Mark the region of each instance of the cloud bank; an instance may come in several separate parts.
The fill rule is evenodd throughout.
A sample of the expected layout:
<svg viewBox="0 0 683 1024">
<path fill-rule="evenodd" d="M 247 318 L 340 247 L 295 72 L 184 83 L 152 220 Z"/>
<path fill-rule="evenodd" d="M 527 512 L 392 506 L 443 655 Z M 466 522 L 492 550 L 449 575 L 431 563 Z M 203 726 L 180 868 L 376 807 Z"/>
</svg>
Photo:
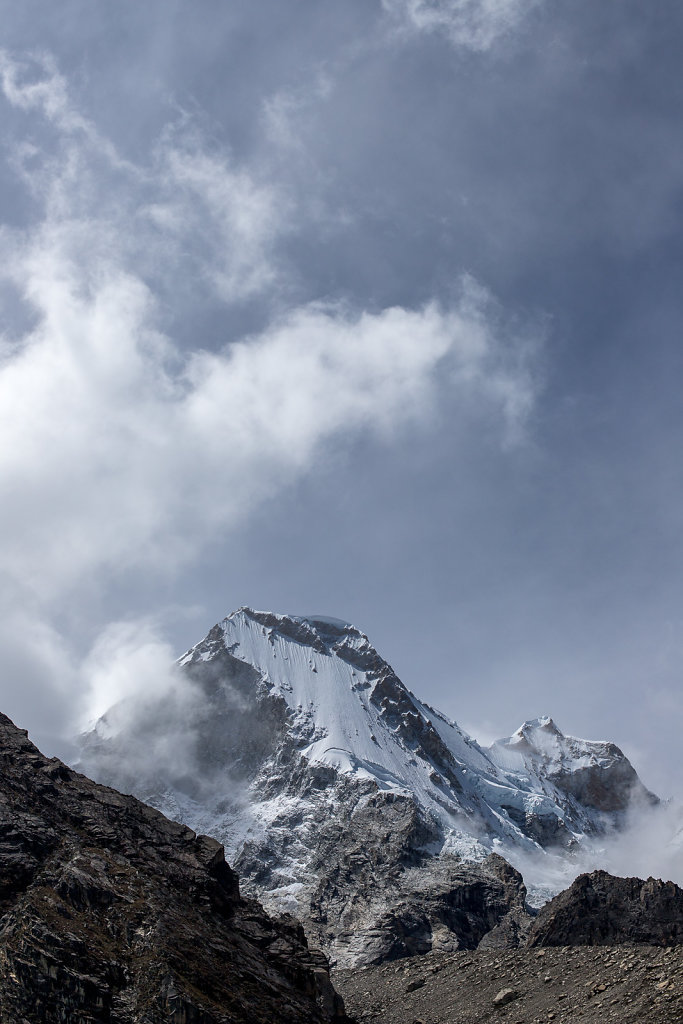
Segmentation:
<svg viewBox="0 0 683 1024">
<path fill-rule="evenodd" d="M 111 671 L 94 689 L 115 695 L 133 660 L 139 680 L 151 677 L 148 655 L 165 644 L 124 624 L 101 623 L 102 633 L 84 663 L 55 622 L 67 603 L 73 616 L 120 576 L 171 575 L 239 523 L 259 504 L 313 470 L 329 446 L 363 434 L 385 443 L 433 418 L 443 397 L 493 418 L 504 441 L 517 438 L 533 403 L 536 386 L 529 340 L 506 330 L 502 313 L 484 287 L 465 275 L 450 302 L 364 311 L 332 300 L 287 304 L 287 269 L 277 252 L 277 240 L 294 230 L 295 213 L 284 186 L 255 167 L 240 166 L 208 140 L 184 113 L 157 140 L 145 165 L 129 162 L 72 106 L 67 83 L 48 56 L 22 61 L 3 53 L 0 72 L 5 102 L 27 118 L 26 138 L 13 140 L 12 159 L 31 197 L 31 215 L 22 227 L 3 226 L 0 236 L 3 286 L 14 311 L 0 345 L 0 478 L 0 565 L 6 598 L 1 639 L 18 675 L 54 692 L 84 694 L 106 649 Z M 271 314 L 262 329 L 207 347 L 200 337 L 178 337 L 176 319 L 188 323 L 209 304 L 223 315 L 258 296 Z M 26 140 L 35 122 L 43 125 L 42 148 Z M 130 639 L 144 634 L 136 655 Z"/>
</svg>

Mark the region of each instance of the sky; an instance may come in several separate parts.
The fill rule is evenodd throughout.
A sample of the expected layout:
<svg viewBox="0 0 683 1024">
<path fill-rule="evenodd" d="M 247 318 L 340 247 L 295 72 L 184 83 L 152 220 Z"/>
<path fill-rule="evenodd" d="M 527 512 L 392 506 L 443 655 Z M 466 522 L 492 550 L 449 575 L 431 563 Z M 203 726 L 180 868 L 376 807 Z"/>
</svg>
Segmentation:
<svg viewBox="0 0 683 1024">
<path fill-rule="evenodd" d="M 237 606 L 346 618 L 361 628 L 411 689 L 485 742 L 512 732 L 526 719 L 549 713 L 565 733 L 617 742 L 660 796 L 682 796 L 683 664 L 682 256 L 683 178 L 683 7 L 671 0 L 348 0 L 340 5 L 301 0 L 61 0 L 0 0 L 3 30 L 0 42 L 0 632 L 2 708 L 48 753 L 69 756 L 71 738 L 122 693 L 159 686 L 166 666 Z"/>
</svg>

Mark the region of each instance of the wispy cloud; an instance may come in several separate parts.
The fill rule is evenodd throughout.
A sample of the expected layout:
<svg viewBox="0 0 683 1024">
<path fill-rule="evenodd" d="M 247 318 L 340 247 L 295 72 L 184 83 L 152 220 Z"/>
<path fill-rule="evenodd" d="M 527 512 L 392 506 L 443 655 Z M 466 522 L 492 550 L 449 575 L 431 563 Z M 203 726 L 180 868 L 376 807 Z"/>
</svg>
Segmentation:
<svg viewBox="0 0 683 1024">
<path fill-rule="evenodd" d="M 313 106 L 325 101 L 335 89 L 335 77 L 328 68 L 324 71 L 319 70 L 311 82 L 304 87 L 279 91 L 265 99 L 263 103 L 262 117 L 266 134 L 278 149 L 284 151 L 305 151 L 302 141 L 299 120 L 302 114 Z"/>
<path fill-rule="evenodd" d="M 146 164 L 136 164 L 122 157 L 114 145 L 72 106 L 66 81 L 48 54 L 20 60 L 0 50 L 0 82 L 6 101 L 29 116 L 39 118 L 53 129 L 53 135 L 41 134 L 41 147 L 27 140 L 10 141 L 10 157 L 27 186 L 44 205 L 44 220 L 33 228 L 33 238 L 39 229 L 72 255 L 81 268 L 97 273 L 101 262 L 122 265 L 146 279 L 190 275 L 227 303 L 245 300 L 275 284 L 278 275 L 273 246 L 287 224 L 289 201 L 283 190 L 272 180 L 266 181 L 256 168 L 237 166 L 228 152 L 206 138 L 192 117 L 181 112 L 152 147 Z"/>
<path fill-rule="evenodd" d="M 382 0 L 383 6 L 396 26 L 412 32 L 433 32 L 445 35 L 455 46 L 481 52 L 488 50 L 503 37 L 520 24 L 529 13 L 540 4 L 542 0 Z"/>
<path fill-rule="evenodd" d="M 93 135 L 92 126 L 71 106 L 66 79 L 59 71 L 52 55 L 44 51 L 17 57 L 2 49 L 0 53 L 0 79 L 5 97 L 13 105 L 25 111 L 39 110 L 61 130 L 70 134 L 78 131 L 86 135 Z"/>
<path fill-rule="evenodd" d="M 290 209 L 290 201 L 281 189 L 271 182 L 264 181 L 252 170 L 234 167 L 228 155 L 207 150 L 204 141 L 184 123 L 167 132 L 157 149 L 157 181 L 161 196 L 141 210 L 159 230 L 165 241 L 189 247 L 199 270 L 221 299 L 231 303 L 259 293 L 276 282 L 277 270 L 273 254 L 274 244 L 286 227 Z"/>
</svg>

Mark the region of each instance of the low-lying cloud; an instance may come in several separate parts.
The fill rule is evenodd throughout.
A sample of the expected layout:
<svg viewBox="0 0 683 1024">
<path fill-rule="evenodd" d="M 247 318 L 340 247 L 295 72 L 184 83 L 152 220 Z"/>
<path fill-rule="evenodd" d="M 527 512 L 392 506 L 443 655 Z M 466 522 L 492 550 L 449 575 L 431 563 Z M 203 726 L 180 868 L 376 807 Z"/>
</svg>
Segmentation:
<svg viewBox="0 0 683 1024">
<path fill-rule="evenodd" d="M 0 371 L 0 430 L 14 441 L 0 452 L 0 470 L 5 496 L 0 515 L 3 536 L 13 540 L 1 546 L 1 568 L 48 596 L 78 581 L 85 573 L 140 564 L 159 566 L 191 558 L 207 539 L 207 532 L 229 529 L 257 503 L 310 469 L 326 440 L 364 430 L 387 437 L 402 426 L 431 415 L 440 374 L 471 403 L 473 397 L 497 410 L 509 431 L 516 431 L 532 400 L 532 381 L 511 371 L 488 327 L 484 310 L 469 304 L 446 310 L 433 303 L 415 311 L 397 308 L 361 315 L 334 306 L 314 305 L 291 311 L 263 333 L 216 352 L 181 353 L 155 326 L 154 298 L 146 284 L 120 267 L 103 267 L 101 281 L 84 283 L 78 265 L 44 246 L 25 255 L 27 287 L 38 322 Z"/>
<path fill-rule="evenodd" d="M 671 800 L 656 806 L 644 806 L 639 803 L 630 808 L 621 827 L 602 836 L 585 837 L 574 850 L 558 856 L 556 851 L 534 855 L 512 848 L 500 851 L 522 873 L 533 905 L 539 905 L 569 885 L 579 874 L 600 869 L 621 877 L 659 878 L 683 885 L 683 807 L 679 801 Z"/>
<path fill-rule="evenodd" d="M 196 754 L 200 739 L 197 729 L 206 701 L 204 695 L 175 664 L 172 652 L 153 622 L 121 622 L 109 624 L 99 637 L 80 667 L 84 697 L 80 726 L 88 740 L 81 752 L 83 769 L 90 774 L 96 769 L 98 778 L 128 792 L 151 794 L 186 776 L 199 777 Z M 108 758 L 109 739 L 117 737 L 116 756 Z"/>
</svg>

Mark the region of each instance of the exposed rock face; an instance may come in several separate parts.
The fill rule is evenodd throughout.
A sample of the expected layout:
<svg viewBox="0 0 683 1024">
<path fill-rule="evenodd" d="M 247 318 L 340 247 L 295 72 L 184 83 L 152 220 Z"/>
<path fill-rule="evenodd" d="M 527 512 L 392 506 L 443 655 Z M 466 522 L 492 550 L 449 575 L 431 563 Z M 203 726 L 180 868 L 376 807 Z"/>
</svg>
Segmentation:
<svg viewBox="0 0 683 1024">
<path fill-rule="evenodd" d="M 332 988 L 324 958 L 308 949 L 301 927 L 292 919 L 270 920 L 257 902 L 240 898 L 237 876 L 226 863 L 220 843 L 164 818 L 158 811 L 80 776 L 55 759 L 46 759 L 4 715 L 0 715 L 0 962 L 0 1020 L 10 1022 L 145 1024 L 260 1024 L 276 1020 L 304 1024 L 345 1021 L 341 1001 Z"/>
<path fill-rule="evenodd" d="M 530 946 L 612 945 L 624 943 L 644 943 L 665 946 L 683 944 L 683 890 L 673 883 L 659 880 L 615 877 L 603 871 L 596 871 L 578 877 L 571 886 L 543 907 L 531 928 L 528 940 Z"/>
<path fill-rule="evenodd" d="M 334 962 L 357 965 L 382 962 L 434 951 L 442 952 L 476 948 L 482 941 L 496 948 L 517 946 L 532 920 L 524 905 L 526 892 L 521 876 L 500 857 L 492 855 L 481 864 L 465 864 L 448 857 L 432 859 L 426 863 L 400 871 L 395 869 L 387 876 L 374 872 L 368 858 L 358 852 L 345 871 L 341 861 L 324 876 L 312 900 L 312 912 L 305 922 L 307 933 L 329 949 Z"/>
<path fill-rule="evenodd" d="M 332 618 L 278 615 L 243 608 L 221 622 L 177 663 L 178 708 L 169 697 L 152 705 L 112 708 L 85 739 L 81 764 L 88 774 L 153 804 L 169 816 L 223 841 L 244 888 L 270 908 L 293 913 L 337 963 L 357 964 L 431 948 L 469 948 L 490 930 L 488 942 L 508 944 L 526 925 L 516 894 L 506 909 L 499 890 L 504 884 L 486 861 L 492 853 L 560 856 L 585 838 L 617 827 L 631 799 L 653 800 L 620 750 L 611 744 L 565 737 L 548 717 L 527 722 L 516 734 L 484 749 L 455 724 L 411 694 L 358 628 Z M 177 756 L 164 756 L 170 745 Z"/>
</svg>

